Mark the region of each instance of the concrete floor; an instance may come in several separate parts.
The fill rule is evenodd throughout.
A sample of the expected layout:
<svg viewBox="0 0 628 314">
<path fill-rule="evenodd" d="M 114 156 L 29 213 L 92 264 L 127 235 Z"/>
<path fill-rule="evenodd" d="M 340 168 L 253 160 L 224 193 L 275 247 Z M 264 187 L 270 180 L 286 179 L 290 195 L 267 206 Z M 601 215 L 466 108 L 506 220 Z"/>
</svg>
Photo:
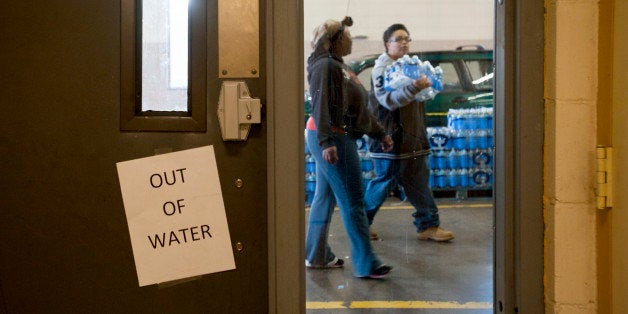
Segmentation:
<svg viewBox="0 0 628 314">
<path fill-rule="evenodd" d="M 306 302 L 307 313 L 492 313 L 493 291 L 493 211 L 491 199 L 444 200 L 438 199 L 441 226 L 454 232 L 455 239 L 447 243 L 417 240 L 412 218 L 413 209 L 409 204 L 400 202 L 395 198 L 390 198 L 376 217 L 373 228 L 382 239 L 371 243 L 382 261 L 394 268 L 387 278 L 382 280 L 362 279 L 353 277 L 347 236 L 337 212 L 332 220 L 329 241 L 336 255 L 345 260 L 345 269 L 306 269 L 307 296 Z"/>
</svg>

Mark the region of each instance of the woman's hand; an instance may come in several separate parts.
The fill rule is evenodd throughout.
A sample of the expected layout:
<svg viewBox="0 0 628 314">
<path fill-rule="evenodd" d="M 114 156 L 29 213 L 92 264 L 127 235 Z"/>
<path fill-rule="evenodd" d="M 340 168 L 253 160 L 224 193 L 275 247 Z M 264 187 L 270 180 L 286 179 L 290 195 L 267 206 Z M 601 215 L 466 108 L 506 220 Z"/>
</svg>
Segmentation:
<svg viewBox="0 0 628 314">
<path fill-rule="evenodd" d="M 336 146 L 332 146 L 327 148 L 322 151 L 322 156 L 324 160 L 330 164 L 334 165 L 338 161 L 338 157 L 337 150 Z"/>
<path fill-rule="evenodd" d="M 384 152 L 388 152 L 392 150 L 393 148 L 394 143 L 390 135 L 386 135 L 381 141 L 381 145 Z"/>
</svg>

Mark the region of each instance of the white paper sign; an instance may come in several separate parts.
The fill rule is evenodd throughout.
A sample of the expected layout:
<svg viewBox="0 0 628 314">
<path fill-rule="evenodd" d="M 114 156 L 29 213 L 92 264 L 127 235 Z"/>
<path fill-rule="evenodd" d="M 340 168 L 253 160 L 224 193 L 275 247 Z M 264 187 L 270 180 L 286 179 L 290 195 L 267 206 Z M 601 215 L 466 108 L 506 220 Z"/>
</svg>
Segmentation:
<svg viewBox="0 0 628 314">
<path fill-rule="evenodd" d="M 235 264 L 218 174 L 213 145 L 198 148 L 117 163 L 117 168 L 139 282 L 139 286 L 165 282 L 211 273 L 235 269 Z"/>
</svg>

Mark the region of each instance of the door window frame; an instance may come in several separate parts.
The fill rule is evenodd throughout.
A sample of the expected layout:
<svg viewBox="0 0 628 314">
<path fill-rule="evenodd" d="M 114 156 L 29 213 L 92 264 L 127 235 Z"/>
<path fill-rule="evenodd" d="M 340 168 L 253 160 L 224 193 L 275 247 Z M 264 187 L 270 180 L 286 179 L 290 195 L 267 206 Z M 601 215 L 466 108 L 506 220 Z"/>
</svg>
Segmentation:
<svg viewBox="0 0 628 314">
<path fill-rule="evenodd" d="M 141 106 L 141 42 L 142 0 L 122 0 L 121 5 L 121 67 L 120 71 L 121 91 L 120 118 L 120 130 L 125 131 L 158 131 L 175 132 L 182 131 L 205 132 L 207 128 L 207 58 L 206 54 L 207 40 L 207 5 L 205 0 L 190 0 L 189 32 L 190 44 L 189 48 L 188 107 L 188 112 L 143 112 Z"/>
</svg>

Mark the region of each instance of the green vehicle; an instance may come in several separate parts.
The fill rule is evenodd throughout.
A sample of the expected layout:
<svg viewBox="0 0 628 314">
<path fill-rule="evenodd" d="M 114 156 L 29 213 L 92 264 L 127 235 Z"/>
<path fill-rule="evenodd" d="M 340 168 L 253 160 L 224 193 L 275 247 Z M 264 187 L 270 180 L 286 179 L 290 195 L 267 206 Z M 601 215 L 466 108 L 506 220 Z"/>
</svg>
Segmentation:
<svg viewBox="0 0 628 314">
<path fill-rule="evenodd" d="M 438 51 L 413 52 L 408 55 L 417 55 L 421 61 L 429 61 L 433 67 L 440 66 L 443 71 L 443 90 L 433 99 L 426 102 L 427 127 L 447 126 L 447 114 L 450 109 L 460 109 L 482 107 L 493 107 L 493 50 L 487 50 L 480 46 L 461 46 L 454 50 Z M 372 69 L 379 54 L 365 56 L 359 59 L 347 62 L 348 66 L 355 72 L 367 91 L 371 88 L 370 78 Z M 306 120 L 309 115 L 310 109 L 310 94 L 306 92 L 305 99 Z"/>
</svg>

